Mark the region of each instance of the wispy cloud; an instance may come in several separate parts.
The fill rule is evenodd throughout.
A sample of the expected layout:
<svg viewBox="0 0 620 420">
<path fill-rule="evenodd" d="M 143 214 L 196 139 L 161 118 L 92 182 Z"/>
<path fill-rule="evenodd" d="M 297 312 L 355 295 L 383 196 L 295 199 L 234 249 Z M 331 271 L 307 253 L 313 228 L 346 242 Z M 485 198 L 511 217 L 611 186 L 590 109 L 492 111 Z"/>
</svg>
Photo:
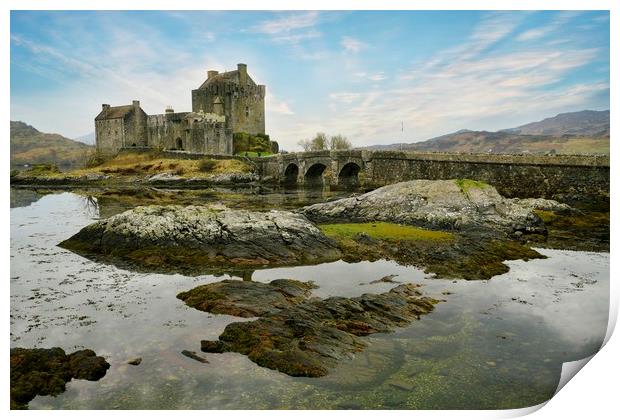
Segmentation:
<svg viewBox="0 0 620 420">
<path fill-rule="evenodd" d="M 267 91 L 265 100 L 266 112 L 272 112 L 277 114 L 286 115 L 294 115 L 294 113 L 291 109 L 287 102 L 281 100 L 268 91 Z"/>
<path fill-rule="evenodd" d="M 291 12 L 270 20 L 264 20 L 253 27 L 253 31 L 273 35 L 277 35 L 285 33 L 290 33 L 302 29 L 308 28 L 313 26 L 317 23 L 319 15 L 318 11 L 311 11 L 307 12 Z"/>
<path fill-rule="evenodd" d="M 357 53 L 362 50 L 365 46 L 365 44 L 358 40 L 354 38 L 349 36 L 344 36 L 346 37 L 342 37 L 341 42 L 342 47 L 348 52 Z"/>
<path fill-rule="evenodd" d="M 580 14 L 580 12 L 572 11 L 565 11 L 558 14 L 549 22 L 545 26 L 530 29 L 520 33 L 515 37 L 519 41 L 531 41 L 540 39 L 567 25 L 571 20 Z"/>
<path fill-rule="evenodd" d="M 555 85 L 571 70 L 582 67 L 591 61 L 599 51 L 595 48 L 560 48 L 550 51 L 537 46 L 523 50 L 493 51 L 492 47 L 513 31 L 519 20 L 510 20 L 509 28 L 483 21 L 471 37 L 459 46 L 440 51 L 425 64 L 401 75 L 399 82 L 384 90 L 373 86 L 361 91 L 343 91 L 330 93 L 331 108 L 338 117 L 325 122 L 327 131 L 345 132 L 367 144 L 375 142 L 392 132 L 394 142 L 399 139 L 399 121 L 404 121 L 409 133 L 406 140 L 420 140 L 462 128 L 480 128 L 493 129 L 494 118 L 502 121 L 522 115 L 546 115 L 568 107 L 578 107 L 597 95 L 604 94 L 609 88 L 608 82 L 597 82 L 576 84 L 568 88 Z M 384 79 L 384 74 L 369 75 L 360 71 L 356 76 L 366 79 Z"/>
</svg>

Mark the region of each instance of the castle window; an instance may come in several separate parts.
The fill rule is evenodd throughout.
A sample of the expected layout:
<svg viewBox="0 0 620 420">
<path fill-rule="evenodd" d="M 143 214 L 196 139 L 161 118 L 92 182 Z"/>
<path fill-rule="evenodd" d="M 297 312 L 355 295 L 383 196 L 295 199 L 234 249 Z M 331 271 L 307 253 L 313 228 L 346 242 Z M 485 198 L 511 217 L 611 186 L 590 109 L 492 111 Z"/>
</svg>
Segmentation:
<svg viewBox="0 0 620 420">
<path fill-rule="evenodd" d="M 248 117 L 250 116 L 250 111 L 249 106 L 246 106 L 245 111 L 245 116 Z"/>
</svg>

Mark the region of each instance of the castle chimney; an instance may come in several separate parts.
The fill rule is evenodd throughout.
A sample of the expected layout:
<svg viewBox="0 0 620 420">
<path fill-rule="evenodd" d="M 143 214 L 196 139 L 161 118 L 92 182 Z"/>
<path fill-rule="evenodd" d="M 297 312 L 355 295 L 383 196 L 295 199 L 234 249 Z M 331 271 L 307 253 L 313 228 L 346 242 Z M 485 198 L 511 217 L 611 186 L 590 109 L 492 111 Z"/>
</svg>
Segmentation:
<svg viewBox="0 0 620 420">
<path fill-rule="evenodd" d="M 140 108 L 140 101 L 138 100 L 133 100 L 132 103 L 134 108 Z"/>
<path fill-rule="evenodd" d="M 166 114 L 173 113 L 174 113 L 174 109 L 170 105 L 166 107 L 165 112 Z"/>
<path fill-rule="evenodd" d="M 110 108 L 110 105 L 108 104 L 102 104 L 102 110 L 106 110 Z"/>
<path fill-rule="evenodd" d="M 208 73 L 208 79 L 210 79 L 219 74 L 219 72 L 215 70 L 209 70 Z"/>
<path fill-rule="evenodd" d="M 239 80 L 240 84 L 247 84 L 247 65 L 240 62 L 237 66 L 238 71 L 239 75 Z"/>
</svg>

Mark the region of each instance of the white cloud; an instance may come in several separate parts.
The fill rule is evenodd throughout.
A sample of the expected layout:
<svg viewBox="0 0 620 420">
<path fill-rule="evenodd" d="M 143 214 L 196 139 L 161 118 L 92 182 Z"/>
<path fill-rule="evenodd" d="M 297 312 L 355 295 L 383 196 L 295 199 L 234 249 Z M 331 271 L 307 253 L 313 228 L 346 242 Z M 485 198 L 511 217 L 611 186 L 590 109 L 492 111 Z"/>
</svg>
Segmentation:
<svg viewBox="0 0 620 420">
<path fill-rule="evenodd" d="M 352 92 L 339 92 L 335 93 L 331 93 L 328 98 L 333 101 L 341 103 L 350 104 L 356 101 L 362 97 L 362 93 Z"/>
<path fill-rule="evenodd" d="M 383 72 L 379 72 L 375 74 L 369 76 L 368 79 L 372 81 L 381 81 L 387 79 L 387 78 Z"/>
<path fill-rule="evenodd" d="M 540 38 L 547 34 L 549 31 L 549 29 L 538 28 L 536 29 L 532 29 L 524 32 L 520 34 L 516 37 L 517 40 L 522 41 L 528 41 Z"/>
<path fill-rule="evenodd" d="M 352 37 L 346 36 L 341 39 L 341 44 L 344 49 L 349 52 L 356 53 L 362 50 L 365 46 L 365 44 L 358 40 Z"/>
<path fill-rule="evenodd" d="M 266 111 L 268 113 L 272 112 L 273 113 L 285 115 L 294 115 L 294 112 L 292 111 L 287 103 L 277 98 L 272 94 L 268 91 L 266 95 L 265 101 Z"/>
<path fill-rule="evenodd" d="M 272 41 L 273 40 L 277 42 L 292 43 L 294 44 L 304 40 L 319 38 L 321 35 L 321 33 L 315 30 L 309 30 L 302 33 L 288 33 L 276 35 L 272 37 Z"/>
<path fill-rule="evenodd" d="M 252 28 L 254 32 L 264 33 L 271 35 L 276 35 L 284 33 L 289 33 L 301 29 L 312 27 L 317 23 L 319 15 L 318 11 L 310 11 L 301 13 L 296 12 L 287 14 L 274 19 L 263 21 Z"/>
</svg>

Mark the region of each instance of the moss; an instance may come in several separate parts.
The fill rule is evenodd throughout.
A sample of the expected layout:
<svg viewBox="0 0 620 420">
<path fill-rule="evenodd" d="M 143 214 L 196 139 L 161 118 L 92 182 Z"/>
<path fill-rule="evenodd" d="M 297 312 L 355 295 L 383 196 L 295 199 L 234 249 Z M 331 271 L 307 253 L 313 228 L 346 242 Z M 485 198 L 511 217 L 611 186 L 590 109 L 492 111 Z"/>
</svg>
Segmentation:
<svg viewBox="0 0 620 420">
<path fill-rule="evenodd" d="M 541 210 L 535 210 L 535 213 L 542 219 L 546 226 L 548 231 L 547 237 L 543 240 L 537 241 L 541 246 L 555 248 L 589 251 L 609 251 L 610 224 L 610 216 L 609 212 L 602 212 L 590 211 L 582 213 L 572 213 L 564 214 Z"/>
<path fill-rule="evenodd" d="M 503 262 L 510 260 L 525 260 L 547 258 L 534 250 L 518 242 L 505 240 L 489 240 L 469 245 L 469 249 L 465 248 L 461 254 L 436 255 L 427 267 L 428 271 L 435 273 L 439 277 L 459 277 L 467 280 L 486 279 L 508 272 L 510 268 Z"/>
<path fill-rule="evenodd" d="M 460 188 L 463 193 L 467 193 L 470 189 L 484 189 L 488 187 L 489 187 L 489 185 L 483 182 L 469 179 L 456 179 L 455 181 L 456 185 Z"/>
<path fill-rule="evenodd" d="M 534 213 L 538 215 L 545 224 L 546 224 L 557 218 L 557 216 L 554 211 L 542 210 L 534 210 Z"/>
<path fill-rule="evenodd" d="M 319 227 L 326 236 L 339 240 L 354 239 L 360 235 L 366 235 L 374 239 L 387 240 L 426 241 L 442 242 L 454 240 L 454 234 L 448 232 L 431 230 L 416 227 L 383 222 L 378 222 L 374 223 L 331 224 L 319 225 Z"/>
<path fill-rule="evenodd" d="M 38 164 L 33 166 L 29 169 L 23 172 L 26 176 L 42 176 L 54 174 L 59 174 L 60 172 L 59 168 L 54 164 Z"/>
<path fill-rule="evenodd" d="M 373 261 L 380 259 L 391 259 L 401 264 L 421 267 L 440 278 L 460 278 L 469 280 L 486 279 L 508 272 L 510 268 L 503 262 L 509 260 L 544 258 L 541 254 L 519 242 L 503 239 L 428 230 L 411 226 L 405 226 L 378 222 L 376 223 L 319 225 L 322 231 L 337 242 L 343 254 L 343 260 L 348 262 Z"/>
</svg>

